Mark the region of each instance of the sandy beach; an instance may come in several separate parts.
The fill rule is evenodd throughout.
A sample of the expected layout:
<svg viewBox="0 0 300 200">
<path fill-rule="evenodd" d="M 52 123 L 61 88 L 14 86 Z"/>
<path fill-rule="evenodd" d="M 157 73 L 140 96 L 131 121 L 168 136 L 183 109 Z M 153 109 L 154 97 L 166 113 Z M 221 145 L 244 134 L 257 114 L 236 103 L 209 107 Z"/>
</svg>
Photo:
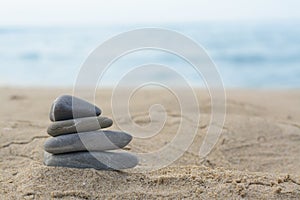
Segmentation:
<svg viewBox="0 0 300 200">
<path fill-rule="evenodd" d="M 201 115 L 201 119 L 195 140 L 183 156 L 168 167 L 150 173 L 135 173 L 111 171 L 99 171 L 92 169 L 76 169 L 43 166 L 43 143 L 49 136 L 46 131 L 49 124 L 49 109 L 54 99 L 61 94 L 72 94 L 72 89 L 36 88 L 8 88 L 0 88 L 0 101 L 1 105 L 0 120 L 0 164 L 1 168 L 0 185 L 0 199 L 115 199 L 148 199 L 152 198 L 183 199 L 205 199 L 209 198 L 226 199 L 300 199 L 300 90 L 227 90 L 227 113 L 225 125 L 221 136 L 217 144 L 205 161 L 201 163 L 198 154 L 200 145 L 207 128 L 210 116 L 210 100 L 205 91 L 197 90 Z M 168 116 L 165 126 L 159 134 L 148 140 L 133 140 L 129 145 L 129 151 L 138 152 L 150 152 L 160 148 L 172 139 L 177 128 L 180 117 L 179 109 L 173 96 L 163 91 L 157 90 L 141 91 L 131 102 L 130 109 L 134 121 L 138 124 L 147 124 L 149 120 L 148 109 L 153 103 L 160 103 L 165 106 Z M 123 123 L 130 123 L 113 117 L 110 106 L 111 90 L 97 90 L 96 103 L 103 111 L 103 115 L 107 116 Z M 112 129 L 119 129 L 114 123 Z"/>
</svg>

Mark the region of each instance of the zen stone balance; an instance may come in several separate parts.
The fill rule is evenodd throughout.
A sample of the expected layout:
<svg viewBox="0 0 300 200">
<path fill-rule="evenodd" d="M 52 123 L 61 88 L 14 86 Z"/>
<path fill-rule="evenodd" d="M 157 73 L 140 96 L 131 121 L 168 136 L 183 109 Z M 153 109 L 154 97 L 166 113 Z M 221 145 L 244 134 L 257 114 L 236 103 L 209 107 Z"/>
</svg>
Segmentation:
<svg viewBox="0 0 300 200">
<path fill-rule="evenodd" d="M 100 170 L 118 170 L 132 168 L 138 164 L 138 158 L 134 155 L 120 150 L 131 142 L 132 136 L 124 132 L 103 130 L 101 129 L 111 127 L 114 122 L 110 119 L 101 115 L 101 110 L 97 107 L 82 99 L 68 95 L 62 95 L 53 102 L 50 112 L 50 119 L 52 123 L 47 130 L 48 134 L 53 137 L 47 139 L 44 144 L 44 164 L 48 166 L 56 166 L 78 168 L 92 168 Z"/>
</svg>

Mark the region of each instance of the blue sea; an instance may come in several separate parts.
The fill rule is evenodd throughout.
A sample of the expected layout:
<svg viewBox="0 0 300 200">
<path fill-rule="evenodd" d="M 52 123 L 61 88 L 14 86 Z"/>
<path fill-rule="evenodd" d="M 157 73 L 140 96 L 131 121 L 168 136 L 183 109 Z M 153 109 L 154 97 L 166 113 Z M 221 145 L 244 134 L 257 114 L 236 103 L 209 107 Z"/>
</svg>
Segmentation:
<svg viewBox="0 0 300 200">
<path fill-rule="evenodd" d="M 218 69 L 226 88 L 300 88 L 300 25 L 292 22 L 269 23 L 265 22 L 233 23 L 202 23 L 161 24 L 154 27 L 174 30 L 191 38 L 204 47 Z M 106 26 L 97 25 L 93 26 L 77 26 L 29 27 L 0 27 L 0 85 L 5 86 L 61 86 L 68 87 L 73 85 L 81 66 L 90 53 L 99 45 L 111 37 L 122 32 L 146 26 L 140 25 L 124 25 Z M 114 64 L 103 79 L 103 84 L 107 86 L 116 84 L 121 77 L 123 72 L 134 66 L 146 63 L 156 63 L 171 66 L 187 77 L 191 84 L 198 86 L 203 84 L 203 80 L 191 70 L 186 70 L 190 67 L 179 58 L 164 52 L 157 52 L 149 50 L 126 56 Z M 158 71 L 151 74 L 156 81 L 168 78 Z"/>
</svg>

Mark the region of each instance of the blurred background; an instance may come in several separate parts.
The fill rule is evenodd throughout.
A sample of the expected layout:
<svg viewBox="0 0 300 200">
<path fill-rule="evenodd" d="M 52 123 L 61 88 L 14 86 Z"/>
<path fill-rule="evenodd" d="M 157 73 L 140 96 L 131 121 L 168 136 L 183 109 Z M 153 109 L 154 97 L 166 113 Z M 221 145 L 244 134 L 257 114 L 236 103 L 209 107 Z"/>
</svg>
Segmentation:
<svg viewBox="0 0 300 200">
<path fill-rule="evenodd" d="M 300 2 L 296 0 L 266 0 L 262 1 L 256 0 L 229 0 L 225 1 L 209 0 L 199 1 L 195 0 L 177 1 L 168 0 L 162 1 L 155 0 L 147 1 L 132 0 L 122 1 L 102 1 L 90 0 L 86 1 L 72 0 L 29 0 L 23 1 L 12 0 L 0 2 L 0 86 L 36 86 L 71 87 L 74 83 L 80 67 L 91 51 L 103 42 L 113 36 L 122 32 L 138 28 L 149 27 L 165 28 L 177 31 L 191 38 L 204 47 L 217 66 L 226 88 L 300 88 Z M 192 84 L 196 86 L 203 84 L 198 76 L 181 60 L 173 55 L 161 52 L 145 51 L 126 56 L 112 66 L 103 79 L 103 84 L 109 86 L 115 84 L 120 77 L 121 71 L 132 66 L 152 62 L 172 66 L 187 77 Z M 157 79 L 168 78 L 155 71 L 152 75 Z"/>
</svg>

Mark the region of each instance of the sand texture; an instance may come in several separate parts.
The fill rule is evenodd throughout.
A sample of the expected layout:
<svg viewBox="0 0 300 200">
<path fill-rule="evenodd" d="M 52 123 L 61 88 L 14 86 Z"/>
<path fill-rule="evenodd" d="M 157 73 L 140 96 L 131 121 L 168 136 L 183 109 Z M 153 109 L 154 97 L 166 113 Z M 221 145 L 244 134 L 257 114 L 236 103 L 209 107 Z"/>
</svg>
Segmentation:
<svg viewBox="0 0 300 200">
<path fill-rule="evenodd" d="M 210 99 L 205 91 L 197 90 L 202 119 L 198 125 L 198 131 L 193 143 L 182 157 L 169 166 L 160 170 L 146 173 L 137 173 L 110 171 L 99 171 L 92 169 L 76 169 L 43 166 L 43 143 L 49 137 L 46 132 L 47 128 L 50 123 L 49 112 L 52 101 L 60 94 L 72 94 L 72 89 L 0 88 L 0 94 L 1 109 L 0 116 L 0 164 L 1 168 L 0 185 L 0 199 L 132 199 L 146 199 L 159 198 L 174 199 L 215 199 L 300 199 L 300 91 L 295 90 L 283 91 L 231 90 L 227 91 L 227 113 L 225 125 L 221 136 L 216 146 L 204 162 L 200 162 L 198 154 L 201 143 L 205 135 L 210 117 Z M 158 135 L 146 140 L 133 139 L 127 150 L 134 152 L 152 152 L 170 142 L 176 131 L 181 118 L 179 106 L 174 95 L 162 90 L 143 90 L 134 95 L 130 103 L 130 110 L 134 121 L 141 126 L 149 122 L 148 110 L 152 104 L 161 103 L 169 115 L 164 127 Z M 102 116 L 113 118 L 110 101 L 111 90 L 98 90 L 96 96 L 96 103 L 103 110 Z M 122 123 L 131 123 L 121 118 L 112 120 Z M 119 130 L 115 123 L 111 129 Z M 191 107 L 189 112 L 196 112 L 195 108 Z"/>
</svg>

